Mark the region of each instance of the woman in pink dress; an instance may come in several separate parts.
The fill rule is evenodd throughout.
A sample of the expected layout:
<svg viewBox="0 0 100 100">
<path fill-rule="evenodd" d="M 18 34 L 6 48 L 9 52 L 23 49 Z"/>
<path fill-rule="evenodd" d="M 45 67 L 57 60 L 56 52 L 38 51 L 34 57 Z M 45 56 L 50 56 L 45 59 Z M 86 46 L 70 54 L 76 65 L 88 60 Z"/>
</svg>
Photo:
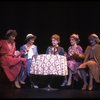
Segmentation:
<svg viewBox="0 0 100 100">
<path fill-rule="evenodd" d="M 80 40 L 78 34 L 72 34 L 70 37 L 70 43 L 71 45 L 68 49 L 68 58 L 67 56 L 68 64 L 69 72 L 68 83 L 67 84 L 68 86 L 71 85 L 72 81 L 72 75 L 75 77 L 73 78 L 77 80 L 77 76 L 76 78 L 75 75 L 77 72 L 78 74 L 81 78 L 81 75 L 79 71 L 78 72 L 77 67 L 80 67 L 78 66 L 82 63 L 82 59 L 84 58 L 83 54 L 83 50 L 81 46 L 79 45 L 78 44 Z"/>
<path fill-rule="evenodd" d="M 76 81 L 78 81 L 77 78 L 76 76 L 75 78 L 75 73 L 77 76 L 76 72 L 77 73 L 79 74 L 77 75 L 81 77 L 81 75 L 79 71 L 78 72 L 77 67 L 80 67 L 78 66 L 82 63 L 82 59 L 84 58 L 83 54 L 83 50 L 81 46 L 79 45 L 78 44 L 80 40 L 78 34 L 74 34 L 74 32 L 70 37 L 70 42 L 71 46 L 69 46 L 67 56 L 67 61 L 69 70 L 67 71 L 69 71 L 68 78 L 68 82 L 67 80 L 67 76 L 65 76 L 65 79 L 61 86 L 65 86 L 67 82 L 67 86 L 70 86 L 72 82 L 72 75 L 73 77 Z"/>
<path fill-rule="evenodd" d="M 16 57 L 20 55 L 21 54 L 17 52 L 15 55 L 16 49 L 15 39 L 17 35 L 17 34 L 16 30 L 8 30 L 6 34 L 6 39 L 1 39 L 0 42 L 0 58 L 1 66 L 3 69 L 6 75 L 9 80 L 9 81 L 14 82 L 15 87 L 17 88 L 21 88 L 20 83 L 23 84 L 25 83 L 21 80 L 20 81 L 21 74 L 20 74 L 22 66 L 25 70 L 26 66 L 26 59 L 24 58 Z"/>
</svg>

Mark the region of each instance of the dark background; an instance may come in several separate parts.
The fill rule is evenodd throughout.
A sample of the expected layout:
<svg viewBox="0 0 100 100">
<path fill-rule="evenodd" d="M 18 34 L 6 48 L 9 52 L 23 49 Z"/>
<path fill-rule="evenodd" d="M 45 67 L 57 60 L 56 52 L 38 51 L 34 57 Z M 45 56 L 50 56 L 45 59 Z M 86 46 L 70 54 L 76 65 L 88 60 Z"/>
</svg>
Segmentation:
<svg viewBox="0 0 100 100">
<path fill-rule="evenodd" d="M 70 45 L 69 40 L 69 36 L 74 32 L 79 34 L 80 38 L 80 44 L 83 48 L 83 50 L 85 49 L 88 44 L 88 35 L 93 32 L 96 32 L 99 36 L 100 38 L 100 2 L 98 1 L 0 1 L 0 38 L 3 38 L 5 34 L 8 29 L 17 29 L 15 30 L 19 33 L 18 34 L 16 41 L 17 45 L 17 49 L 24 43 L 25 37 L 29 32 L 33 32 L 37 37 L 35 43 L 38 47 L 39 54 L 40 53 L 45 53 L 46 49 L 51 43 L 50 38 L 52 34 L 57 33 L 61 36 L 61 41 L 60 45 L 65 49 L 65 52 L 67 50 L 69 45 Z"/>
</svg>

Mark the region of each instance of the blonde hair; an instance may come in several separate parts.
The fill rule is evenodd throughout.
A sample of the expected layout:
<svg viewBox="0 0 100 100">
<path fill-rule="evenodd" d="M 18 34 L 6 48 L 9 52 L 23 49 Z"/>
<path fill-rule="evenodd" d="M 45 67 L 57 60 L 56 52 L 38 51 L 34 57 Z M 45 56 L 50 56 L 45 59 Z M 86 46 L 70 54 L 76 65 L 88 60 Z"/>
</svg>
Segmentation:
<svg viewBox="0 0 100 100">
<path fill-rule="evenodd" d="M 74 38 L 77 42 L 78 44 L 80 40 L 79 38 L 79 35 L 74 33 L 70 36 L 70 38 Z"/>
<path fill-rule="evenodd" d="M 98 34 L 93 33 L 89 35 L 88 39 L 91 40 L 95 40 L 97 42 L 95 43 L 100 43 L 100 40 L 98 36 L 96 35 Z"/>
</svg>

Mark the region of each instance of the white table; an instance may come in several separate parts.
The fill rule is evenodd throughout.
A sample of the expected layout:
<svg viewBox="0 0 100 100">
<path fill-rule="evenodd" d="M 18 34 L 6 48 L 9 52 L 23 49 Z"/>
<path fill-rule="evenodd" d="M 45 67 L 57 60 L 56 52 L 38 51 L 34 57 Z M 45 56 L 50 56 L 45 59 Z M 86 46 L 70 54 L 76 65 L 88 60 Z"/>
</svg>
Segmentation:
<svg viewBox="0 0 100 100">
<path fill-rule="evenodd" d="M 35 58 L 33 57 L 30 69 L 30 74 L 43 75 L 59 75 L 63 76 L 68 75 L 67 60 L 65 56 L 60 55 L 46 54 L 41 54 L 39 55 Z"/>
</svg>

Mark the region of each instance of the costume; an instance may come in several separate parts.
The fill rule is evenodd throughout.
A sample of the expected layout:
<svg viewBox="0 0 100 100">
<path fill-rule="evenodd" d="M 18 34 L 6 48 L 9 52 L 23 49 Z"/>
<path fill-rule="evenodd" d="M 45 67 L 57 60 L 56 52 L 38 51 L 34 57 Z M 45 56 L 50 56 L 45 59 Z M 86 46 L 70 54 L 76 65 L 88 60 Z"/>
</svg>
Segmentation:
<svg viewBox="0 0 100 100">
<path fill-rule="evenodd" d="M 78 69 L 86 68 L 90 68 L 89 69 L 93 76 L 96 82 L 100 82 L 100 44 L 96 44 L 93 50 L 91 46 L 87 46 L 86 50 L 85 51 L 85 55 L 84 53 L 85 57 L 84 62 L 82 65 L 80 65 Z"/>
<path fill-rule="evenodd" d="M 46 51 L 46 54 L 52 54 L 56 55 L 54 54 L 64 55 L 64 49 L 62 47 L 58 46 L 59 47 L 49 46 Z"/>
<path fill-rule="evenodd" d="M 27 68 L 26 66 L 27 70 L 27 75 L 30 76 L 30 70 L 32 58 L 37 56 L 38 55 L 37 46 L 33 44 L 32 47 L 31 45 L 29 49 L 26 44 L 24 44 L 24 45 L 20 47 L 20 51 L 26 50 L 28 48 L 28 50 L 24 55 L 23 53 L 22 57 L 26 58 L 27 62 Z"/>
<path fill-rule="evenodd" d="M 21 57 L 16 58 L 14 55 L 14 54 L 16 50 L 15 42 L 12 44 L 10 43 L 6 40 L 0 40 L 0 58 L 1 66 L 3 69 L 5 73 L 10 81 L 14 81 L 16 78 L 20 73 L 21 68 L 22 66 L 25 70 L 26 66 L 26 59 L 24 58 L 19 58 Z"/>
<path fill-rule="evenodd" d="M 74 57 L 74 53 L 77 52 L 80 54 L 83 54 L 83 50 L 81 46 L 78 45 L 77 47 L 73 49 L 71 45 L 68 49 L 68 53 L 67 58 L 68 62 L 66 63 L 68 63 L 68 67 L 69 67 L 71 71 L 76 72 L 77 71 L 77 67 L 82 63 L 82 59 L 80 58 L 77 59 L 77 57 Z"/>
</svg>

